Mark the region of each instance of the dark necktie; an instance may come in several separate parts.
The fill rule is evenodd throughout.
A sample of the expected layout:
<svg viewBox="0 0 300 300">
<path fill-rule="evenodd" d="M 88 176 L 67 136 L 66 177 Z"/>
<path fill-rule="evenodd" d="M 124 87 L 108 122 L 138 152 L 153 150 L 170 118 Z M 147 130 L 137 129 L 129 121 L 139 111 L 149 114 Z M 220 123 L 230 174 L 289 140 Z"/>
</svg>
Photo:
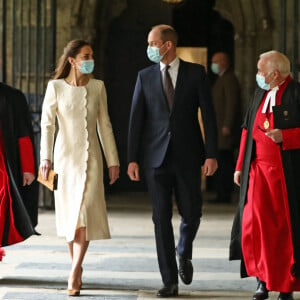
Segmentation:
<svg viewBox="0 0 300 300">
<path fill-rule="evenodd" d="M 167 65 L 164 70 L 163 85 L 164 90 L 168 103 L 170 110 L 172 110 L 174 99 L 174 89 L 170 75 L 168 70 L 170 67 L 171 66 Z"/>
</svg>

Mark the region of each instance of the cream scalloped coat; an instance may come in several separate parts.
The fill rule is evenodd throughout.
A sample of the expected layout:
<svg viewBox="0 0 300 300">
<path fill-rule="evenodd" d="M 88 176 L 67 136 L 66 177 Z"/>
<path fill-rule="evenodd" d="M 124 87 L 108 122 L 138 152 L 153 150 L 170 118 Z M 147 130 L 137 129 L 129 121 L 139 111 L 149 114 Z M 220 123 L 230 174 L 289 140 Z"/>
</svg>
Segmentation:
<svg viewBox="0 0 300 300">
<path fill-rule="evenodd" d="M 65 236 L 67 241 L 73 241 L 78 220 L 82 220 L 86 226 L 86 239 L 90 240 L 110 238 L 103 184 L 103 162 L 97 131 L 99 134 L 100 140 L 108 167 L 119 165 L 117 150 L 107 108 L 107 100 L 105 87 L 102 81 L 91 78 L 86 86 L 75 87 L 70 85 L 63 79 L 49 81 L 44 100 L 41 123 L 41 145 L 40 160 L 47 159 L 54 162 L 54 169 L 58 174 L 58 189 L 54 192 L 55 200 L 56 222 L 58 236 Z M 56 117 L 58 122 L 58 131 L 55 141 L 53 158 L 52 159 Z"/>
</svg>

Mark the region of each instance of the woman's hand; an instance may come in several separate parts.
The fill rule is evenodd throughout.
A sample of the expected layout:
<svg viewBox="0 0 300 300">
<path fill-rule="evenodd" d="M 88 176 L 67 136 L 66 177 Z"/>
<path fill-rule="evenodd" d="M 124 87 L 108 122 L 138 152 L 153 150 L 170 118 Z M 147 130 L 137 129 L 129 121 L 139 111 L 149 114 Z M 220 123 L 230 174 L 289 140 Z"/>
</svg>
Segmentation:
<svg viewBox="0 0 300 300">
<path fill-rule="evenodd" d="M 109 168 L 109 176 L 110 180 L 109 184 L 112 185 L 119 177 L 120 167 L 118 166 L 112 166 L 110 167 Z"/>
<path fill-rule="evenodd" d="M 51 161 L 46 159 L 47 160 L 42 160 L 40 164 L 40 169 L 42 176 L 44 180 L 47 180 L 49 172 L 52 168 L 52 166 Z"/>
</svg>

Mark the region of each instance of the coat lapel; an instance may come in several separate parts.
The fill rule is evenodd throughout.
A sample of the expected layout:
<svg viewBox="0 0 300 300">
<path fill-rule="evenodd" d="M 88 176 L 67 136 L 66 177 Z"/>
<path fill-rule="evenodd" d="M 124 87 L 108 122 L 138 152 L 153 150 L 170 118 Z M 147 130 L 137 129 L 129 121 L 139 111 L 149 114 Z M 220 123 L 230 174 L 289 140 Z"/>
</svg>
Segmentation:
<svg viewBox="0 0 300 300">
<path fill-rule="evenodd" d="M 254 117 L 255 119 L 256 113 L 257 111 L 265 94 L 267 92 L 264 90 L 259 88 L 258 90 L 257 88 L 256 94 L 254 98 L 256 100 L 254 106 L 254 110 L 255 112 Z"/>
<path fill-rule="evenodd" d="M 176 95 L 180 94 L 180 92 L 183 86 L 185 72 L 186 70 L 185 66 L 186 66 L 182 60 L 180 60 L 179 65 L 177 78 L 176 83 L 174 99 L 174 103 L 175 105 Z"/>
<path fill-rule="evenodd" d="M 158 96 L 160 100 L 164 102 L 164 105 L 168 111 L 172 114 L 172 111 L 170 111 L 168 103 L 166 96 L 164 92 L 162 81 L 162 75 L 160 69 L 160 63 L 156 64 L 153 70 L 152 77 L 151 79 L 153 83 L 153 90 L 158 91 Z M 174 111 L 174 107 L 178 101 L 177 99 L 182 92 L 185 73 L 185 66 L 184 61 L 180 60 L 177 77 L 175 90 L 174 94 L 174 98 L 173 109 Z"/>
<path fill-rule="evenodd" d="M 183 87 L 184 78 L 186 73 L 186 69 L 185 66 L 186 66 L 182 60 L 180 60 L 178 69 L 178 73 L 177 76 L 175 89 L 174 94 L 174 99 L 173 108 L 171 112 L 172 115 L 172 111 L 173 111 L 176 104 L 179 100 L 179 95 L 183 94 L 182 93 Z"/>
<path fill-rule="evenodd" d="M 153 83 L 153 91 L 157 91 L 158 95 L 158 101 L 162 101 L 163 103 L 163 107 L 164 105 L 169 112 L 169 107 L 166 96 L 164 92 L 164 91 L 162 83 L 162 77 L 160 69 L 160 65 L 161 64 L 157 63 L 154 68 L 152 73 L 152 77 L 151 79 Z"/>
<path fill-rule="evenodd" d="M 258 103 L 257 101 L 256 105 L 259 106 L 262 100 L 262 99 L 264 96 L 266 92 L 265 90 L 261 89 L 258 90 L 258 96 L 257 94 Z"/>
</svg>

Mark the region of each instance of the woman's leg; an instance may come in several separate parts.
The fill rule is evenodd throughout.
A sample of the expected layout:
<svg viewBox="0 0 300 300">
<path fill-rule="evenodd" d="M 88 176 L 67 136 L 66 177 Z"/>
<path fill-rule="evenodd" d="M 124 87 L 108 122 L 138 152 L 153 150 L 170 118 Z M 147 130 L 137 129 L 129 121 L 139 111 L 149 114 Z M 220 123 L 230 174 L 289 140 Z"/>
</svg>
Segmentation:
<svg viewBox="0 0 300 300">
<path fill-rule="evenodd" d="M 84 227 L 80 227 L 82 228 L 77 229 L 75 235 L 74 241 L 69 243 L 68 244 L 69 252 L 72 259 L 72 268 L 69 276 L 68 285 L 68 289 L 80 289 L 81 277 L 82 268 L 81 268 L 85 254 L 88 248 L 89 242 L 90 241 L 86 241 L 86 228 Z"/>
<path fill-rule="evenodd" d="M 68 249 L 72 263 L 73 261 L 73 247 L 74 241 L 70 242 L 68 242 L 67 245 L 68 245 Z"/>
</svg>

